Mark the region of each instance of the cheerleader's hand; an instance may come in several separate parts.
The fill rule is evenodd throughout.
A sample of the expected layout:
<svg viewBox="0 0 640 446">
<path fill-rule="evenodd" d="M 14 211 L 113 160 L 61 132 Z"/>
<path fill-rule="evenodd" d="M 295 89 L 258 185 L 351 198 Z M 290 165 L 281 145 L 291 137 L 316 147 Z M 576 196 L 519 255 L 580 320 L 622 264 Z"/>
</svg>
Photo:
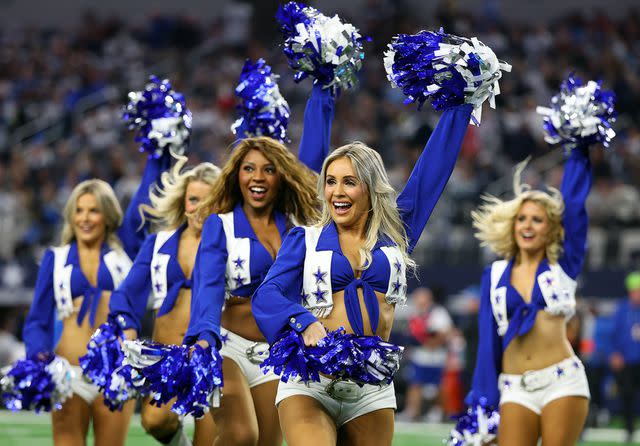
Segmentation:
<svg viewBox="0 0 640 446">
<path fill-rule="evenodd" d="M 127 329 L 123 330 L 124 335 L 126 340 L 134 340 L 138 338 L 137 332 L 135 329 L 131 328 L 132 329 Z"/>
<path fill-rule="evenodd" d="M 304 330 L 302 334 L 305 346 L 316 346 L 318 342 L 322 339 L 327 336 L 327 333 L 324 326 L 320 322 L 316 321 L 311 324 Z"/>
</svg>

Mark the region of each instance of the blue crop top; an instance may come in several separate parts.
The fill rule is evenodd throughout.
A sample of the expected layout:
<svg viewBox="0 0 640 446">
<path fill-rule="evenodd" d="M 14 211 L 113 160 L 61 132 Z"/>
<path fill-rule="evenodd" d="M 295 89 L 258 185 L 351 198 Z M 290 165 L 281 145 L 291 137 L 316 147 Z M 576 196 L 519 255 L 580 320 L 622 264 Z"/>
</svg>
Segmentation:
<svg viewBox="0 0 640 446">
<path fill-rule="evenodd" d="M 84 298 L 77 317 L 77 322 L 80 326 L 88 313 L 90 322 L 93 326 L 102 291 L 112 291 L 129 270 L 132 258 L 140 248 L 146 227 L 141 227 L 141 219 L 137 209 L 140 204 L 149 203 L 149 188 L 159 177 L 163 170 L 170 165 L 170 155 L 166 154 L 159 159 L 151 159 L 147 161 L 141 182 L 125 213 L 122 225 L 116 232 L 123 245 L 124 253 L 112 250 L 105 242 L 102 247 L 100 263 L 97 274 L 97 282 L 95 287 L 91 286 L 80 266 L 76 241 L 62 248 L 51 248 L 46 251 L 40 266 L 34 292 L 34 298 L 23 329 L 23 337 L 28 357 L 39 352 L 53 351 L 55 347 L 54 331 L 57 309 L 59 314 L 60 307 L 68 307 L 71 302 L 56 301 L 56 295 L 69 296 L 73 299 L 80 297 Z M 67 280 L 54 282 L 55 262 L 55 251 L 66 253 L 60 249 L 68 249 L 66 260 L 62 259 L 62 266 L 72 269 L 67 275 Z M 113 269 L 108 269 L 112 258 Z M 68 314 L 60 314 L 64 318 Z M 70 291 L 63 288 L 69 287 Z M 118 276 L 116 281 L 114 275 Z"/>
<path fill-rule="evenodd" d="M 505 349 L 514 338 L 525 335 L 533 328 L 538 311 L 544 311 L 556 315 L 563 315 L 568 319 L 575 311 L 575 297 L 576 279 L 581 269 L 586 250 L 586 243 L 588 220 L 585 204 L 591 185 L 592 177 L 588 151 L 582 147 L 573 150 L 565 164 L 561 190 L 565 206 L 562 222 L 565 232 L 562 254 L 557 264 L 550 264 L 546 258 L 542 260 L 537 270 L 530 303 L 526 303 L 520 294 L 511 284 L 511 275 L 514 259 L 497 261 L 487 268 L 482 276 L 481 289 L 481 301 L 479 313 L 479 343 L 472 388 L 465 400 L 467 404 L 475 406 L 483 399 L 491 406 L 497 407 L 499 402 L 498 377 L 502 369 L 502 356 Z"/>
<path fill-rule="evenodd" d="M 193 271 L 193 287 L 190 323 L 184 340 L 185 344 L 191 344 L 200 339 L 204 339 L 211 345 L 220 345 L 220 324 L 222 308 L 226 297 L 233 296 L 250 298 L 263 280 L 274 261 L 271 255 L 258 239 L 242 208 L 242 203 L 237 203 L 232 211 L 226 214 L 209 216 L 203 226 L 201 241 Z M 334 100 L 329 90 L 315 85 L 305 110 L 303 133 L 299 148 L 299 160 L 318 173 L 329 150 L 331 127 L 334 114 Z M 284 214 L 276 210 L 273 215 L 282 241 L 292 224 Z"/>
<path fill-rule="evenodd" d="M 324 280 L 332 285 L 332 292 L 344 289 L 346 309 L 352 329 L 360 335 L 364 331 L 357 290 L 362 287 L 366 307 L 374 334 L 378 324 L 379 306 L 374 291 L 403 296 L 406 292 L 406 283 L 404 267 L 398 254 L 385 248 L 396 248 L 382 236 L 372 252 L 372 262 L 359 279 L 355 277 L 348 261 L 341 251 L 336 226 L 332 223 L 323 228 L 316 245 L 309 248 L 309 228 L 295 228 L 284 241 L 277 258 L 266 279 L 253 296 L 252 309 L 259 327 L 270 343 L 275 342 L 288 327 L 300 332 L 317 320 L 316 315 L 322 312 L 310 311 L 310 307 L 317 308 L 318 302 L 329 298 L 329 293 L 322 286 Z M 469 122 L 472 106 L 462 105 L 444 113 L 415 166 L 405 187 L 397 200 L 401 218 L 405 225 L 409 242 L 408 251 L 412 251 L 453 170 Z M 322 255 L 322 251 L 331 253 L 330 271 L 311 269 L 311 280 L 306 279 L 305 264 Z M 312 290 L 314 285 L 318 288 L 314 297 Z M 315 300 L 312 305 L 309 299 Z"/>
</svg>

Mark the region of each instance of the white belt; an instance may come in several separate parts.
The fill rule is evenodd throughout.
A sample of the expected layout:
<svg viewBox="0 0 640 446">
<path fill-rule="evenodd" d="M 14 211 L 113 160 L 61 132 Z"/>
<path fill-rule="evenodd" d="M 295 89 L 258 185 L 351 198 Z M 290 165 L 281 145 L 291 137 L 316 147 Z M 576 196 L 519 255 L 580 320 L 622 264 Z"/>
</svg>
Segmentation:
<svg viewBox="0 0 640 446">
<path fill-rule="evenodd" d="M 527 392 L 533 392 L 544 389 L 556 381 L 566 377 L 571 376 L 583 370 L 583 365 L 577 357 L 571 357 L 543 369 L 527 371 L 520 375 L 507 375 L 505 374 L 501 376 L 501 382 L 502 386 L 506 386 L 514 384 L 508 381 L 514 378 L 519 378 L 520 387 Z"/>
</svg>

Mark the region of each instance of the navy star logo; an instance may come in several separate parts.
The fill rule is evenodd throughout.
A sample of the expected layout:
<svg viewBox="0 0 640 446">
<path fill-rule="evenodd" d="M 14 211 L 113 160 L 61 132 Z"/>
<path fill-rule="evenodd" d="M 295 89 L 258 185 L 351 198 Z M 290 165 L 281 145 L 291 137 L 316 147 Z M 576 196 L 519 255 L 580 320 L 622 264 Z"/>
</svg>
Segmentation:
<svg viewBox="0 0 640 446">
<path fill-rule="evenodd" d="M 501 320 L 503 319 L 503 315 L 502 314 L 498 314 L 498 320 L 502 321 Z"/>
<path fill-rule="evenodd" d="M 501 296 L 496 294 L 496 295 L 495 299 L 496 303 L 500 303 L 501 297 Z"/>
<path fill-rule="evenodd" d="M 156 292 L 160 292 L 162 289 L 162 285 L 159 283 L 157 283 L 154 285 L 156 289 Z"/>
<path fill-rule="evenodd" d="M 555 372 L 558 377 L 562 376 L 563 374 L 564 376 L 564 370 L 560 367 L 559 366 L 557 367 Z"/>
<path fill-rule="evenodd" d="M 62 305 L 66 305 L 67 299 L 63 297 L 63 298 L 60 299 L 60 301 Z"/>
<path fill-rule="evenodd" d="M 235 269 L 240 269 L 242 268 L 245 261 L 245 260 L 240 257 L 236 258 L 238 259 L 233 260 L 233 262 L 235 265 Z"/>
<path fill-rule="evenodd" d="M 233 279 L 236 283 L 236 288 L 244 283 L 244 278 L 238 273 Z"/>
<path fill-rule="evenodd" d="M 324 290 L 321 290 L 318 286 L 317 290 L 312 293 L 315 297 L 317 302 L 326 302 L 325 294 L 328 292 Z"/>
<path fill-rule="evenodd" d="M 508 388 L 511 386 L 511 381 L 507 379 L 506 378 L 503 382 L 503 387 Z"/>
<path fill-rule="evenodd" d="M 66 289 L 65 288 L 64 283 L 60 283 L 59 285 L 59 289 L 62 290 Z"/>
<path fill-rule="evenodd" d="M 556 301 L 558 300 L 558 295 L 554 292 L 551 297 L 552 297 L 553 300 Z"/>
<path fill-rule="evenodd" d="M 118 273 L 122 273 L 123 271 L 122 267 L 120 265 L 116 265 L 116 270 Z"/>
<path fill-rule="evenodd" d="M 317 272 L 313 273 L 313 276 L 314 274 L 316 280 L 316 284 L 320 283 L 325 283 L 325 277 L 327 273 L 320 270 L 319 266 Z"/>
<path fill-rule="evenodd" d="M 226 344 L 229 338 L 228 334 L 221 334 L 221 340 L 222 344 Z"/>
<path fill-rule="evenodd" d="M 309 294 L 307 293 L 303 290 L 301 293 L 301 297 L 302 301 L 306 304 L 308 304 Z"/>
<path fill-rule="evenodd" d="M 574 368 L 579 369 L 580 367 L 580 363 L 577 361 L 573 361 L 572 364 Z"/>
<path fill-rule="evenodd" d="M 551 286 L 553 282 L 553 279 L 551 277 L 547 277 L 545 280 L 548 286 Z"/>
<path fill-rule="evenodd" d="M 401 272 L 402 266 L 398 259 L 396 257 L 394 265 L 396 269 L 396 272 L 399 273 Z"/>
<path fill-rule="evenodd" d="M 162 266 L 158 263 L 153 266 L 155 272 L 158 273 L 161 267 Z"/>
<path fill-rule="evenodd" d="M 399 281 L 398 279 L 392 284 L 393 286 L 393 292 L 396 293 L 401 289 L 402 285 Z"/>
</svg>

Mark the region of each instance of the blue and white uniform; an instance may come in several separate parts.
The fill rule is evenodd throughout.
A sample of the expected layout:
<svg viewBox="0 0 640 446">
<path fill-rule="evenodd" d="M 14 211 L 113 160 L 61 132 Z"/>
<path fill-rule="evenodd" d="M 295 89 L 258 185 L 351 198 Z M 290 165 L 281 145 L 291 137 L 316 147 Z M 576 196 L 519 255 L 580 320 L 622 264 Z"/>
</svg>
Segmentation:
<svg viewBox="0 0 640 446">
<path fill-rule="evenodd" d="M 94 326 L 96 314 L 103 291 L 113 291 L 125 278 L 131 267 L 131 259 L 139 249 L 144 237 L 144 230 L 140 229 L 141 221 L 137 208 L 141 204 L 149 202 L 149 189 L 168 165 L 168 158 L 164 157 L 160 159 L 152 159 L 147 162 L 141 183 L 125 214 L 123 223 L 116 233 L 123 244 L 122 249 L 110 247 L 106 242 L 102 244 L 96 287 L 92 286 L 81 269 L 76 241 L 66 245 L 47 249 L 40 266 L 34 292 L 34 298 L 23 329 L 27 357 L 31 357 L 41 352 L 54 352 L 56 345 L 55 325 L 74 313 L 73 299 L 84 297 L 76 319 L 79 327 L 87 317 L 91 325 Z M 83 376 L 78 366 L 76 371 L 78 380 Z M 68 358 L 73 361 L 78 358 Z"/>
<path fill-rule="evenodd" d="M 365 333 L 357 289 L 362 288 L 366 310 L 372 325 L 371 330 L 375 335 L 379 318 L 379 305 L 375 292 L 385 293 L 388 304 L 403 303 L 406 299 L 406 269 L 401 252 L 396 245 L 382 234 L 371 253 L 372 261 L 357 280 L 347 257 L 343 255 L 336 226 L 332 221 L 326 227 L 300 227 L 293 229 L 284 241 L 276 261 L 252 300 L 253 313 L 260 328 L 270 343 L 274 343 L 289 329 L 302 333 L 312 323 L 330 314 L 333 306 L 333 293 L 344 290 L 344 299 L 349 322 L 353 331 L 360 336 Z M 473 108 L 467 104 L 445 111 L 396 202 L 406 229 L 409 242 L 408 251 L 412 251 L 453 170 Z M 301 383 L 280 382 L 276 403 L 293 394 L 305 394 L 316 398 L 332 413 L 339 426 L 356 417 L 378 409 L 396 407 L 393 385 L 380 388 L 365 385 L 360 399 L 350 403 L 353 407 L 342 405 L 342 410 L 348 417 L 338 416 L 337 409 L 329 404 L 323 384 L 313 383 L 308 387 Z"/>
<path fill-rule="evenodd" d="M 220 320 L 225 300 L 231 296 L 250 298 L 266 276 L 274 261 L 269 252 L 258 239 L 243 210 L 242 203 L 237 203 L 232 211 L 224 214 L 214 214 L 208 217 L 203 225 L 202 236 L 193 271 L 192 317 L 184 340 L 185 344 L 191 344 L 200 339 L 218 347 L 222 356 L 231 358 L 240 366 L 251 387 L 279 378 L 273 374 L 265 376 L 258 367 L 269 347 L 265 343 L 255 343 L 223 329 L 221 334 Z M 334 100 L 328 90 L 315 85 L 307 104 L 304 120 L 304 129 L 299 150 L 299 159 L 317 173 L 328 153 L 331 128 L 334 112 Z M 280 210 L 274 210 L 274 219 L 282 240 L 295 223 Z M 247 349 L 253 353 L 247 357 Z M 221 336 L 226 340 L 223 344 Z"/>
<path fill-rule="evenodd" d="M 561 190 L 565 206 L 562 222 L 565 232 L 563 252 L 557 264 L 550 264 L 546 258 L 542 260 L 538 268 L 530 303 L 526 303 L 510 282 L 514 259 L 497 261 L 485 269 L 482 279 L 479 318 L 479 344 L 472 388 L 464 402 L 474 407 L 482 401 L 494 408 L 508 401 L 523 405 L 539 414 L 544 405 L 556 398 L 572 395 L 590 397 L 583 366 L 577 358 L 570 358 L 544 369 L 521 375 L 500 374 L 503 352 L 512 340 L 529 332 L 534 325 L 537 313 L 542 310 L 554 315 L 563 315 L 568 320 L 575 312 L 576 279 L 581 269 L 586 250 L 588 220 L 585 203 L 592 181 L 590 163 L 586 149 L 574 149 L 566 162 Z"/>
</svg>

